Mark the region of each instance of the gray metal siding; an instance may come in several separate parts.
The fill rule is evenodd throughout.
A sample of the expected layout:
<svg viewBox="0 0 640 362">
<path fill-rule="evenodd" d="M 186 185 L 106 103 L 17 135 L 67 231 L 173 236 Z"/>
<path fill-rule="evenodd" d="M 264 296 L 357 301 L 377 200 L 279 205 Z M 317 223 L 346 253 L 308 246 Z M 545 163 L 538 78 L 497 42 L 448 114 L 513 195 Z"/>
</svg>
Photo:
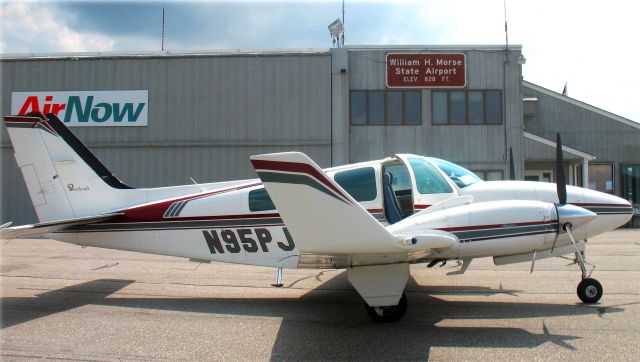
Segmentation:
<svg viewBox="0 0 640 362">
<path fill-rule="evenodd" d="M 524 96 L 534 96 L 538 98 L 538 108 L 535 116 L 525 118 L 526 131 L 550 139 L 554 139 L 557 132 L 561 133 L 563 143 L 596 156 L 595 162 L 640 163 L 640 129 L 625 124 L 600 114 L 537 91 L 533 89 L 524 87 Z"/>
<path fill-rule="evenodd" d="M 331 165 L 331 57 L 329 51 L 313 54 L 241 55 L 141 58 L 90 58 L 86 59 L 0 60 L 2 95 L 0 113 L 9 115 L 11 91 L 118 90 L 148 89 L 149 93 L 149 127 L 74 127 L 73 132 L 123 181 L 137 187 L 151 187 L 190 183 L 189 176 L 200 182 L 256 177 L 248 160 L 251 154 L 298 150 L 306 153 L 324 167 Z M 21 176 L 16 166 L 5 127 L 0 127 L 2 174 L 0 219 L 22 223 L 35 221 L 35 216 Z"/>
</svg>

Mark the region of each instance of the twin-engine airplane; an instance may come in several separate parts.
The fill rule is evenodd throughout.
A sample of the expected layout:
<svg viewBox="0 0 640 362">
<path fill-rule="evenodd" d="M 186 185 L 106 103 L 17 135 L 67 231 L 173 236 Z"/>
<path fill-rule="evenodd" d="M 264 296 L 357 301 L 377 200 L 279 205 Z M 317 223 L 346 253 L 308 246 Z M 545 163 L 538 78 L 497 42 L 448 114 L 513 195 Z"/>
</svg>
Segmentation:
<svg viewBox="0 0 640 362">
<path fill-rule="evenodd" d="M 190 258 L 195 261 L 214 261 L 276 267 L 280 285 L 282 268 L 347 268 L 348 279 L 365 301 L 368 315 L 377 322 L 390 322 L 400 320 L 408 307 L 404 289 L 409 277 L 409 263 L 428 263 L 429 267 L 448 260 L 462 260 L 460 273 L 464 273 L 473 258 L 492 256 L 496 265 L 530 261 L 532 272 L 535 260 L 573 254 L 582 271 L 582 279 L 577 288 L 579 298 L 586 303 L 598 302 L 603 293 L 600 283 L 591 278 L 584 259 L 586 239 L 625 224 L 632 216 L 632 207 L 626 200 L 608 194 L 565 185 L 561 143 L 558 135 L 557 154 L 557 184 L 515 181 L 484 182 L 468 170 L 441 159 L 405 154 L 379 160 L 323 169 L 303 153 L 289 152 L 251 156 L 251 162 L 260 179 L 188 185 L 160 188 L 134 189 L 122 183 L 73 135 L 55 115 L 31 114 L 4 118 L 21 171 L 40 223 L 14 227 L 3 226 L 2 237 L 8 239 L 39 235 L 73 244 Z"/>
</svg>

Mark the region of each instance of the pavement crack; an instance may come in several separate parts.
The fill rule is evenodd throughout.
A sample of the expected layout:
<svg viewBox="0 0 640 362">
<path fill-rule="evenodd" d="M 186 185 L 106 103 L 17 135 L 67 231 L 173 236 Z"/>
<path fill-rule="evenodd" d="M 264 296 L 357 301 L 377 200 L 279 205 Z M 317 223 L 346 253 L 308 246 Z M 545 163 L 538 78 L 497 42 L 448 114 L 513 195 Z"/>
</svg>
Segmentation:
<svg viewBox="0 0 640 362">
<path fill-rule="evenodd" d="M 115 266 L 119 265 L 119 262 L 114 262 L 116 263 L 106 264 L 97 268 L 91 269 L 92 270 L 98 270 L 110 268 Z"/>
</svg>

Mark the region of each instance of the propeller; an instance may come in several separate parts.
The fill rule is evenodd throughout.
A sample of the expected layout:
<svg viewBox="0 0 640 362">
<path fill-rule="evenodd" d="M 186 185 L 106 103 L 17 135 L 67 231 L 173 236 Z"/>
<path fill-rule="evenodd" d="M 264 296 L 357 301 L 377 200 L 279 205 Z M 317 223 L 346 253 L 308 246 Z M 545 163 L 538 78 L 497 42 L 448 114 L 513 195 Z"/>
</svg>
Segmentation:
<svg viewBox="0 0 640 362">
<path fill-rule="evenodd" d="M 515 171 L 515 170 L 512 147 L 509 147 L 510 165 L 510 180 L 516 180 Z"/>
<path fill-rule="evenodd" d="M 557 193 L 559 202 L 556 204 L 556 208 L 558 216 L 559 232 L 567 231 L 573 240 L 571 232 L 571 228 L 576 228 L 587 223 L 596 218 L 596 214 L 584 208 L 570 204 L 567 204 L 567 188 L 564 167 L 563 154 L 560 133 L 557 133 L 556 144 L 556 181 Z"/>
<path fill-rule="evenodd" d="M 560 133 L 557 133 L 556 146 L 556 178 L 557 192 L 559 200 L 559 204 L 562 205 L 566 204 L 567 197 L 566 182 L 564 167 L 563 155 L 561 139 Z"/>
</svg>

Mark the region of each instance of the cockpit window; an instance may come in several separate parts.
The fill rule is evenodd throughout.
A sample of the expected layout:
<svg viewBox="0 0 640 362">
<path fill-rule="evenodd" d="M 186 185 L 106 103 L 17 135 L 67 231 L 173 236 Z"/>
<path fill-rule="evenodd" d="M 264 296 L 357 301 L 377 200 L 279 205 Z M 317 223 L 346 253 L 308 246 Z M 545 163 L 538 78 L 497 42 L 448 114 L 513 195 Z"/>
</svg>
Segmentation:
<svg viewBox="0 0 640 362">
<path fill-rule="evenodd" d="M 253 212 L 258 211 L 262 211 L 275 210 L 275 206 L 269 196 L 265 188 L 260 188 L 250 191 L 248 196 L 249 204 L 249 209 Z"/>
<path fill-rule="evenodd" d="M 458 187 L 463 188 L 478 182 L 482 181 L 479 177 L 472 172 L 458 165 L 438 158 L 428 157 L 427 159 L 432 162 L 446 174 Z"/>
<path fill-rule="evenodd" d="M 357 202 L 362 202 L 375 200 L 377 196 L 377 191 L 375 171 L 372 167 L 364 167 L 335 173 L 334 180 L 352 196 Z"/>
<path fill-rule="evenodd" d="M 422 194 L 428 194 L 449 193 L 453 192 L 450 186 L 438 171 L 425 160 L 420 158 L 410 157 L 408 161 L 412 169 L 415 176 L 416 185 L 419 193 Z"/>
</svg>

